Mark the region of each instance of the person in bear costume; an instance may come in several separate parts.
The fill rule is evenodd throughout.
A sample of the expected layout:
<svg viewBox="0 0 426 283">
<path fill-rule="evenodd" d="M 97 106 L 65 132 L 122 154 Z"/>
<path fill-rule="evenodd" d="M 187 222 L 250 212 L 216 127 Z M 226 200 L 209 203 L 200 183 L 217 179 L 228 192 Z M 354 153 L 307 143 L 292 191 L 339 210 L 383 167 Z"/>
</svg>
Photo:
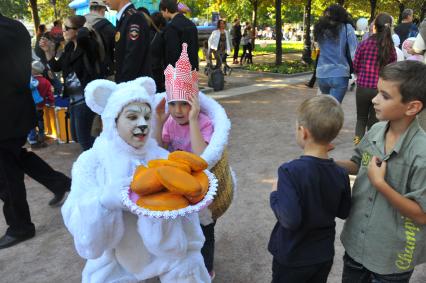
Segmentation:
<svg viewBox="0 0 426 283">
<path fill-rule="evenodd" d="M 124 205 L 125 191 L 129 185 L 136 167 L 141 164 L 146 165 L 150 159 L 167 158 L 168 152 L 158 146 L 151 133 L 156 104 L 155 83 L 151 78 L 143 77 L 130 82 L 118 84 L 105 80 L 97 80 L 88 84 L 85 91 L 87 105 L 95 112 L 102 116 L 103 130 L 91 149 L 81 154 L 72 167 L 72 189 L 62 208 L 62 213 L 66 227 L 73 236 L 75 247 L 79 255 L 87 260 L 82 275 L 82 282 L 143 282 L 148 279 L 158 277 L 161 282 L 186 283 L 197 283 L 210 282 L 210 278 L 205 266 L 200 252 L 204 239 L 200 224 L 198 213 L 193 213 L 171 219 L 155 218 L 143 215 L 135 215 Z"/>
</svg>

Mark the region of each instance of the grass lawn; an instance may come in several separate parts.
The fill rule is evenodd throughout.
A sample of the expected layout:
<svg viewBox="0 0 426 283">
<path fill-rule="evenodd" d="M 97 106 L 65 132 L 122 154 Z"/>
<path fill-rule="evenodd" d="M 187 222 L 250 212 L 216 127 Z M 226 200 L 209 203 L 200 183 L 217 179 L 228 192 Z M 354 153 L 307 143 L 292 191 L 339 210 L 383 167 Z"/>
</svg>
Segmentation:
<svg viewBox="0 0 426 283">
<path fill-rule="evenodd" d="M 314 66 L 312 65 L 308 65 L 300 61 L 291 60 L 287 60 L 282 63 L 282 65 L 278 66 L 274 64 L 256 64 L 248 65 L 244 67 L 246 70 L 262 72 L 267 72 L 285 74 L 292 74 L 304 72 L 313 71 Z"/>
<path fill-rule="evenodd" d="M 303 42 L 283 42 L 282 45 L 283 53 L 302 52 L 303 50 Z M 253 55 L 259 55 L 271 53 L 275 54 L 276 52 L 276 44 L 274 43 L 272 44 L 267 44 L 266 46 L 262 46 L 259 44 L 255 44 L 256 46 L 254 52 L 253 50 Z M 242 54 L 242 51 L 240 50 L 239 54 Z"/>
<path fill-rule="evenodd" d="M 257 40 L 255 45 L 255 49 L 253 52 L 254 56 L 258 55 L 271 54 L 275 54 L 276 43 L 268 44 L 266 46 L 262 46 L 259 44 L 259 40 Z M 303 42 L 283 42 L 282 45 L 283 53 L 302 52 L 303 50 Z M 202 53 L 201 48 L 199 51 L 199 58 L 203 60 L 205 59 Z M 242 54 L 242 46 L 240 46 L 239 55 L 240 58 Z M 233 53 L 233 51 L 232 50 L 231 53 L 231 57 Z"/>
</svg>

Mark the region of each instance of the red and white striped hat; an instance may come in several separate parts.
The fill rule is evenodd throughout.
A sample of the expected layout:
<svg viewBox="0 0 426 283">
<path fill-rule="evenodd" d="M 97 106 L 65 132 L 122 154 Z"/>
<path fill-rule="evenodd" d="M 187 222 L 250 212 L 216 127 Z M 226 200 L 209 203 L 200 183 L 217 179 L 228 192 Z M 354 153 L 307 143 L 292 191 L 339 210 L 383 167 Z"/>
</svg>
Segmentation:
<svg viewBox="0 0 426 283">
<path fill-rule="evenodd" d="M 199 90 L 198 87 L 198 74 L 197 70 L 192 70 L 187 51 L 187 43 L 182 43 L 182 52 L 179 59 L 176 63 L 176 68 L 169 64 L 164 72 L 165 76 L 166 96 L 167 102 L 178 101 L 189 101 L 190 95 L 198 95 Z"/>
</svg>

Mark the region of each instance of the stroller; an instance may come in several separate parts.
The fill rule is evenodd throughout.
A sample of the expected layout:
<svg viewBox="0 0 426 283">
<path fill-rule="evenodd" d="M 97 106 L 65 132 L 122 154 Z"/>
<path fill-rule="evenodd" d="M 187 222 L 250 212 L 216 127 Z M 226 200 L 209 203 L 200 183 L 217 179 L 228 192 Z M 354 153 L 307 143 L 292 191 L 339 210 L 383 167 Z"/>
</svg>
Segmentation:
<svg viewBox="0 0 426 283">
<path fill-rule="evenodd" d="M 225 54 L 227 53 L 221 54 L 215 50 L 210 50 L 209 52 L 206 46 L 204 49 L 203 47 L 203 52 L 204 56 L 206 59 L 207 64 L 204 70 L 204 74 L 207 76 L 210 71 L 214 69 L 222 69 L 222 65 L 223 66 L 223 70 L 222 71 L 224 75 L 226 75 L 230 76 L 233 70 L 233 68 L 228 65 L 226 61 L 227 56 L 229 55 Z M 212 54 L 214 55 L 216 61 L 216 65 L 213 65 Z"/>
<path fill-rule="evenodd" d="M 226 75 L 230 76 L 233 70 L 226 62 L 227 54 L 220 54 L 214 50 L 209 52 L 205 52 L 205 56 L 207 64 L 204 70 L 204 74 L 208 77 L 208 86 L 213 88 L 215 92 L 216 91 L 223 90 L 224 86 L 224 76 Z M 212 57 L 212 53 L 214 54 L 216 61 L 216 65 L 213 64 Z"/>
</svg>

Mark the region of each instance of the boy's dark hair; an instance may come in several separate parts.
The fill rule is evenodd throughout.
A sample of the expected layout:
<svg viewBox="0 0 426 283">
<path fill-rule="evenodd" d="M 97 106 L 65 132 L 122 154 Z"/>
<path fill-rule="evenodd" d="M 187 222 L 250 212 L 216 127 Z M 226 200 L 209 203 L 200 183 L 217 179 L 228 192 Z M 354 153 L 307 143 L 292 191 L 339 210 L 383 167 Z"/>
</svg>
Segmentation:
<svg viewBox="0 0 426 283">
<path fill-rule="evenodd" d="M 108 9 L 104 6 L 96 5 L 91 5 L 89 8 L 90 11 L 100 11 Z"/>
<path fill-rule="evenodd" d="M 299 107 L 297 113 L 297 118 L 298 126 L 302 126 L 309 130 L 315 142 L 321 144 L 328 144 L 337 136 L 343 124 L 344 118 L 344 114 L 340 103 L 334 98 L 328 95 L 319 95 L 305 100 Z"/>
<path fill-rule="evenodd" d="M 399 91 L 402 97 L 401 101 L 405 103 L 416 100 L 421 101 L 423 105 L 423 109 L 426 105 L 426 64 L 416 61 L 408 60 L 389 64 L 382 69 L 379 74 L 379 78 L 386 81 L 391 81 L 397 83 L 399 88 Z"/>
<path fill-rule="evenodd" d="M 84 16 L 78 15 L 74 15 L 76 16 L 72 16 L 68 17 L 68 19 L 70 22 L 73 28 L 79 29 L 83 27 L 86 21 L 86 18 Z"/>
<path fill-rule="evenodd" d="M 139 12 L 142 12 L 148 15 L 149 17 L 150 15 L 150 13 L 148 9 L 142 6 L 142 7 L 137 8 L 138 13 Z"/>
<path fill-rule="evenodd" d="M 151 17 L 151 18 L 153 22 L 160 30 L 164 28 L 165 27 L 167 23 L 166 19 L 162 16 L 161 12 L 155 12 L 149 16 Z"/>
<path fill-rule="evenodd" d="M 159 5 L 159 10 L 162 11 L 168 10 L 168 12 L 173 13 L 171 14 L 178 12 L 178 5 L 176 0 L 161 0 L 160 4 Z"/>
</svg>

